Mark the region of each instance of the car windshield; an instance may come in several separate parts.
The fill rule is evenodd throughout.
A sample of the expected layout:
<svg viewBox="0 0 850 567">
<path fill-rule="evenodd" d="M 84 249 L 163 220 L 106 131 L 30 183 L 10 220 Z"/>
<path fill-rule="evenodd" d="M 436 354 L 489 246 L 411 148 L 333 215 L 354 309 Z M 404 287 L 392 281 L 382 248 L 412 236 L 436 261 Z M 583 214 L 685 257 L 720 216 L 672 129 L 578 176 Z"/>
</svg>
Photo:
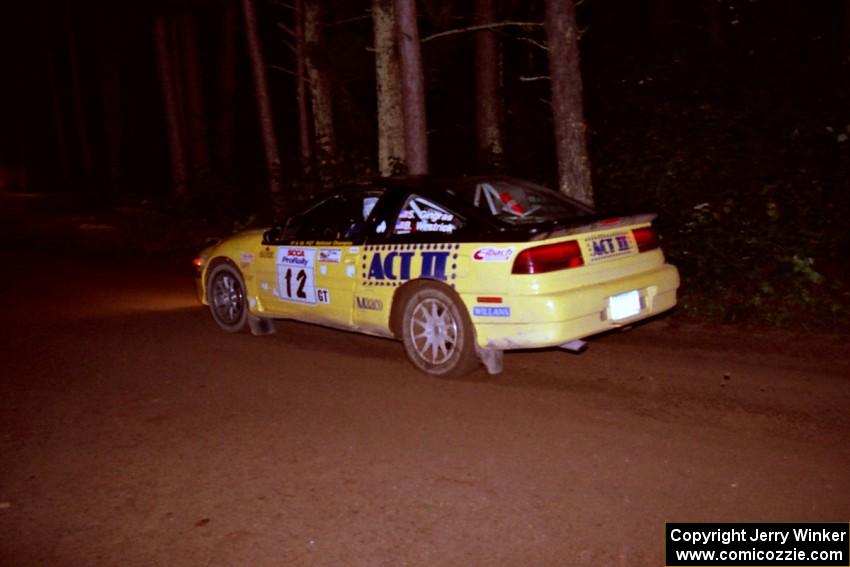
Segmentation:
<svg viewBox="0 0 850 567">
<path fill-rule="evenodd" d="M 512 225 L 529 224 L 568 219 L 593 214 L 591 209 L 556 192 L 534 183 L 512 179 L 495 179 L 482 181 L 451 191 L 478 209 L 486 212 L 501 221 Z"/>
</svg>

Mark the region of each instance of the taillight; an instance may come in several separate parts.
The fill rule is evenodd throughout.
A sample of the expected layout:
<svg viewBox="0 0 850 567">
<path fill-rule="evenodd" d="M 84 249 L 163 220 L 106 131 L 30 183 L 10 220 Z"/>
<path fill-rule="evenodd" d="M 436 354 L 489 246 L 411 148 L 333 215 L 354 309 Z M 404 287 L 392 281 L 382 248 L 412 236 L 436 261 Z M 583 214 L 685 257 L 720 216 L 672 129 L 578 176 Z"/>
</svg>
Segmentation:
<svg viewBox="0 0 850 567">
<path fill-rule="evenodd" d="M 546 245 L 527 249 L 518 254 L 512 269 L 512 274 L 534 274 L 578 267 L 584 264 L 580 245 L 575 240 L 561 243 Z"/>
<path fill-rule="evenodd" d="M 638 248 L 639 252 L 643 252 L 658 248 L 659 244 L 658 238 L 656 232 L 650 227 L 645 227 L 632 230 L 632 233 Z"/>
</svg>

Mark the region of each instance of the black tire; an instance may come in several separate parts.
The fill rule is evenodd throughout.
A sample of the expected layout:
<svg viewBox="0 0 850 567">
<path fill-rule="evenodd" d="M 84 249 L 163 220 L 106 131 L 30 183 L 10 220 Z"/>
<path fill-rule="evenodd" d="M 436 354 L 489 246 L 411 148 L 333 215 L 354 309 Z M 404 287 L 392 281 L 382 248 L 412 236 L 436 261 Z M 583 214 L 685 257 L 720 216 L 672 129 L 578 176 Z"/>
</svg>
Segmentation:
<svg viewBox="0 0 850 567">
<path fill-rule="evenodd" d="M 474 370 L 479 364 L 474 345 L 474 330 L 466 309 L 455 295 L 449 290 L 434 284 L 426 284 L 413 290 L 404 300 L 401 330 L 402 339 L 407 357 L 416 368 L 429 375 L 444 378 L 456 378 L 467 374 Z"/>
<path fill-rule="evenodd" d="M 207 291 L 207 299 L 213 319 L 224 330 L 232 333 L 241 332 L 246 328 L 249 314 L 247 306 L 247 300 L 244 282 L 240 273 L 236 268 L 228 264 L 219 264 L 213 268 L 208 278 Z"/>
</svg>

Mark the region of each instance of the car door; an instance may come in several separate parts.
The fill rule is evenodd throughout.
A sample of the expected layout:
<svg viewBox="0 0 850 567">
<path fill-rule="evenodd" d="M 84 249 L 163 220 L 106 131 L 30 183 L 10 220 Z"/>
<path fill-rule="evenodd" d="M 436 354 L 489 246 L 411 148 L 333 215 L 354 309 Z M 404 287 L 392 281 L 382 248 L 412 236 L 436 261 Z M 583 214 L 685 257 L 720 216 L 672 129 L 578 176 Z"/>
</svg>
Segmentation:
<svg viewBox="0 0 850 567">
<path fill-rule="evenodd" d="M 437 280 L 454 288 L 458 267 L 458 238 L 467 226 L 466 219 L 453 210 L 439 203 L 435 199 L 415 193 L 408 193 L 393 208 L 382 207 L 383 218 L 375 218 L 379 223 L 364 248 L 356 292 L 355 317 L 354 324 L 362 331 L 377 334 L 388 334 L 391 307 L 396 290 L 410 280 L 421 279 Z"/>
<path fill-rule="evenodd" d="M 364 236 L 366 222 L 381 193 L 377 190 L 351 190 L 331 196 L 291 219 L 286 227 L 276 234 L 268 233 L 257 269 L 260 277 L 259 292 L 264 311 L 275 316 L 290 318 L 342 328 L 351 328 L 354 299 L 356 268 Z"/>
</svg>

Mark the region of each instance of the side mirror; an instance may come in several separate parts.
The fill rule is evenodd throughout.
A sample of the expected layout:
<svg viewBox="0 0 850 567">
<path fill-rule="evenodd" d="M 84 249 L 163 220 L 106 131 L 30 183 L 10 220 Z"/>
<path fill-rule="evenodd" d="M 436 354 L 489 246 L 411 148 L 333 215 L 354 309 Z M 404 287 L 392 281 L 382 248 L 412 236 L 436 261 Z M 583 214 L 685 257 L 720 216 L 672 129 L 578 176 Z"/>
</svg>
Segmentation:
<svg viewBox="0 0 850 567">
<path fill-rule="evenodd" d="M 274 244 L 281 240 L 283 233 L 282 229 L 278 226 L 274 226 L 266 231 L 263 236 L 263 244 Z"/>
</svg>

